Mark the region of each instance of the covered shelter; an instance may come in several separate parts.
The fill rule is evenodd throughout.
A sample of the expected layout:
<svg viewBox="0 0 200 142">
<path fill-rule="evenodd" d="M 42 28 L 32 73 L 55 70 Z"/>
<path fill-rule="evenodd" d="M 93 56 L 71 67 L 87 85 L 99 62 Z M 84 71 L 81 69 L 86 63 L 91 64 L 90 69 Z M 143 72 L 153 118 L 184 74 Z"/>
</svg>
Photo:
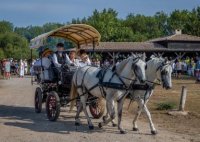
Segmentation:
<svg viewBox="0 0 200 142">
<path fill-rule="evenodd" d="M 175 57 L 179 55 L 183 55 L 193 57 L 199 55 L 200 51 L 200 37 L 191 35 L 183 34 L 182 34 L 181 30 L 176 30 L 176 32 L 172 35 L 164 37 L 158 38 L 143 42 L 100 42 L 99 46 L 95 49 L 95 52 L 99 53 L 106 57 L 108 56 L 112 58 L 114 60 L 119 57 L 120 54 L 125 56 L 129 55 L 133 53 L 141 53 L 145 52 L 147 56 L 148 56 L 155 53 L 162 54 L 165 56 L 171 57 Z M 91 47 L 90 47 L 86 49 L 88 52 L 92 52 Z"/>
</svg>

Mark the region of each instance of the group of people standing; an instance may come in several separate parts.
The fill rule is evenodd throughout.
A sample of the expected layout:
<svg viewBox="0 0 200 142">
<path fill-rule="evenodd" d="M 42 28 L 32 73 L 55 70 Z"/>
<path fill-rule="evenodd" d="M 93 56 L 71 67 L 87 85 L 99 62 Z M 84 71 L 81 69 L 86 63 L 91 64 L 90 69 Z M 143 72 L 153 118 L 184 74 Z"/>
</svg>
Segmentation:
<svg viewBox="0 0 200 142">
<path fill-rule="evenodd" d="M 8 59 L 4 59 L 0 61 L 0 67 L 1 75 L 2 75 L 4 79 L 11 79 L 11 75 L 17 75 L 21 78 L 23 78 L 25 74 L 28 74 L 28 63 L 26 59 L 24 60 L 22 60 L 22 59 L 18 61 L 19 60 Z"/>
<path fill-rule="evenodd" d="M 187 58 L 180 60 L 182 59 L 177 60 L 173 65 L 172 68 L 173 66 L 173 71 L 174 75 L 178 78 L 180 78 L 182 74 L 183 74 L 195 77 L 198 79 L 196 80 L 200 80 L 200 59 L 199 57 L 193 58 L 185 57 Z"/>
</svg>

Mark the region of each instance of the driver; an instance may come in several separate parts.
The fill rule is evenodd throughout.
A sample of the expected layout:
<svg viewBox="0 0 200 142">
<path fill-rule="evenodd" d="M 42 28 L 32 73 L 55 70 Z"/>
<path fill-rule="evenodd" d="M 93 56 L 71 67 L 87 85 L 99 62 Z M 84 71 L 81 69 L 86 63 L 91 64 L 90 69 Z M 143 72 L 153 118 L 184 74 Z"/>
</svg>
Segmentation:
<svg viewBox="0 0 200 142">
<path fill-rule="evenodd" d="M 64 52 L 64 44 L 62 43 L 58 43 L 56 47 L 57 47 L 57 51 L 53 54 L 53 58 L 52 59 L 55 66 L 55 67 L 59 69 L 64 64 L 72 64 L 71 60 L 70 60 L 68 55 L 66 55 L 68 54 Z"/>
<path fill-rule="evenodd" d="M 65 51 L 64 53 L 64 44 L 62 43 L 58 43 L 56 47 L 57 47 L 57 51 L 53 54 L 52 60 L 54 65 L 56 68 L 54 68 L 54 72 L 57 78 L 60 79 L 61 79 L 60 74 L 61 69 L 62 65 L 66 64 L 71 65 L 72 63 L 70 59 L 69 58 L 69 57 Z"/>
</svg>

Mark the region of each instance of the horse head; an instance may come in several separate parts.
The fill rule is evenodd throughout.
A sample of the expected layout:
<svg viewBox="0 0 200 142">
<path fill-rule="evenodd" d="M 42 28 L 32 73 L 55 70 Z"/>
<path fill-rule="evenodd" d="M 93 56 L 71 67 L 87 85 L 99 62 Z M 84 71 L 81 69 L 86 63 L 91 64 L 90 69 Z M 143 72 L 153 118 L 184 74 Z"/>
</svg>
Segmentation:
<svg viewBox="0 0 200 142">
<path fill-rule="evenodd" d="M 160 78 L 161 82 L 163 86 L 163 88 L 167 89 L 171 89 L 172 87 L 172 78 L 171 80 L 172 69 L 171 62 L 166 59 L 160 58 L 161 62 L 159 63 L 161 63 L 157 70 L 157 72 L 158 70 L 160 74 L 158 78 Z"/>
<path fill-rule="evenodd" d="M 141 55 L 137 55 L 137 56 L 133 54 L 131 58 L 130 56 L 130 60 L 132 61 L 132 69 L 135 75 L 140 82 L 143 83 L 146 81 L 146 76 L 145 71 L 147 66 L 145 60 L 145 54 L 144 54 L 140 56 Z"/>
</svg>

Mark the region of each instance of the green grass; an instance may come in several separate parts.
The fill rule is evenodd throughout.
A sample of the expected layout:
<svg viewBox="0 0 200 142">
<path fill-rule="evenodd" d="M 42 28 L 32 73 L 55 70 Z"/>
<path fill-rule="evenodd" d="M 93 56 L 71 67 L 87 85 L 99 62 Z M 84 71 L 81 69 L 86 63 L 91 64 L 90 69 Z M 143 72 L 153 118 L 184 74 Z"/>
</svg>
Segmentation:
<svg viewBox="0 0 200 142">
<path fill-rule="evenodd" d="M 173 102 L 161 102 L 163 103 L 158 103 L 156 109 L 159 110 L 171 110 L 176 108 L 176 104 Z"/>
</svg>

